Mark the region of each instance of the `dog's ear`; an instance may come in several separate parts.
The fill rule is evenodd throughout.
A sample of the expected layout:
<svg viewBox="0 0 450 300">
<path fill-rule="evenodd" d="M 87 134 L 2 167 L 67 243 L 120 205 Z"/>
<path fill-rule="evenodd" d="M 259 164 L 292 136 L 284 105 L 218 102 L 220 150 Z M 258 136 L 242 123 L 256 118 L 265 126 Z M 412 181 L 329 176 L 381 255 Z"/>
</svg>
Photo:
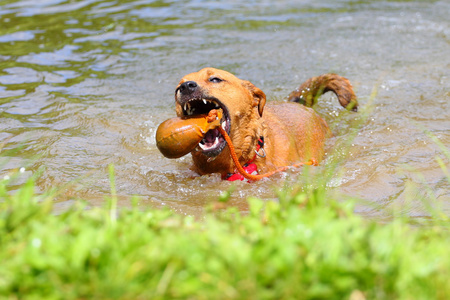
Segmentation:
<svg viewBox="0 0 450 300">
<path fill-rule="evenodd" d="M 258 106 L 258 111 L 260 116 L 262 116 L 264 108 L 266 101 L 266 97 L 265 93 L 250 82 L 248 81 L 243 80 L 242 82 L 243 86 L 247 88 L 252 94 L 253 95 L 254 103 L 253 101 L 254 106 Z"/>
</svg>

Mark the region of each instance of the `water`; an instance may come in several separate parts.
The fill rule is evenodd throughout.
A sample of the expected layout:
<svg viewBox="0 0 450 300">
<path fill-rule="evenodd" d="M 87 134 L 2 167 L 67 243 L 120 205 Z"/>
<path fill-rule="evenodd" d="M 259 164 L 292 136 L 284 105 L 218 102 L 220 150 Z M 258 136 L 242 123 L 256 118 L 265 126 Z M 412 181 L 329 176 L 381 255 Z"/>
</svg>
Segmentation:
<svg viewBox="0 0 450 300">
<path fill-rule="evenodd" d="M 271 100 L 284 100 L 291 90 L 309 77 L 328 72 L 335 72 L 349 78 L 356 89 L 362 110 L 370 108 L 368 119 L 361 126 L 347 153 L 334 153 L 342 159 L 339 168 L 342 176 L 332 181 L 330 188 L 367 201 L 357 209 L 359 213 L 382 219 L 385 209 L 402 206 L 403 212 L 416 218 L 430 214 L 419 199 L 434 194 L 433 203 L 441 205 L 446 213 L 450 212 L 450 185 L 436 159 L 440 157 L 449 169 L 449 162 L 425 132 L 429 131 L 450 149 L 450 30 L 448 18 L 449 1 L 294 1 L 110 1 L 92 0 L 70 1 L 59 0 L 37 1 L 2 0 L 0 4 L 0 144 L 4 143 L 4 156 L 0 163 L 0 176 L 4 176 L 12 170 L 21 168 L 23 178 L 42 170 L 38 183 L 38 192 L 71 183 L 57 199 L 57 207 L 65 207 L 77 198 L 85 199 L 93 206 L 102 205 L 110 192 L 107 165 L 115 164 L 117 189 L 121 206 L 129 206 L 131 195 L 141 195 L 139 206 L 168 206 L 182 214 L 200 215 L 204 206 L 232 186 L 215 175 L 198 177 L 190 169 L 190 156 L 175 160 L 165 159 L 156 148 L 154 138 L 157 125 L 174 114 L 174 88 L 182 76 L 207 66 L 225 69 L 261 88 Z M 330 146 L 343 144 L 351 138 L 354 126 L 361 120 L 363 113 L 353 114 L 341 111 L 335 98 L 325 95 L 316 109 L 334 128 L 335 137 L 330 142 Z M 246 210 L 245 198 L 251 195 L 273 200 L 277 188 L 296 176 L 292 173 L 252 184 L 238 183 L 230 204 Z M 17 151 L 5 152 L 21 146 Z"/>
</svg>

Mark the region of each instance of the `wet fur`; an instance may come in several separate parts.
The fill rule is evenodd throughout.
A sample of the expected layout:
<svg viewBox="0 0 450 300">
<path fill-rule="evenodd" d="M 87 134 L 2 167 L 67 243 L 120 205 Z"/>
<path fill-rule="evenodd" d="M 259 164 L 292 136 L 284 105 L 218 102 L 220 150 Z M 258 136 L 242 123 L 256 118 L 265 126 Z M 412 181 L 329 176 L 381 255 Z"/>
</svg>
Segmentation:
<svg viewBox="0 0 450 300">
<path fill-rule="evenodd" d="M 335 92 L 341 104 L 356 110 L 356 97 L 348 80 L 335 74 L 327 74 L 311 78 L 300 86 L 296 91 L 292 92 L 289 98 L 290 102 L 274 103 L 266 104 L 266 96 L 264 92 L 248 81 L 242 80 L 230 73 L 222 70 L 211 68 L 206 68 L 197 72 L 186 75 L 180 82 L 178 87 L 183 83 L 189 81 L 196 82 L 199 87 L 199 97 L 214 97 L 220 100 L 228 109 L 231 122 L 230 135 L 240 162 L 244 164 L 254 158 L 259 137 L 264 136 L 266 158 L 259 157 L 254 161 L 261 173 L 299 162 L 313 160 L 319 162 L 323 159 L 325 141 L 331 134 L 326 122 L 312 109 L 304 105 L 311 106 L 320 95 L 328 91 Z M 234 172 L 235 168 L 230 155 L 229 148 L 225 147 L 219 155 L 212 161 L 200 151 L 191 151 L 194 164 L 194 170 L 200 174 L 219 173 L 223 175 Z M 176 109 L 178 116 L 182 116 L 182 106 L 176 95 Z M 214 76 L 224 80 L 219 83 L 213 83 L 208 80 Z M 300 102 L 306 105 L 299 104 L 293 102 Z"/>
</svg>

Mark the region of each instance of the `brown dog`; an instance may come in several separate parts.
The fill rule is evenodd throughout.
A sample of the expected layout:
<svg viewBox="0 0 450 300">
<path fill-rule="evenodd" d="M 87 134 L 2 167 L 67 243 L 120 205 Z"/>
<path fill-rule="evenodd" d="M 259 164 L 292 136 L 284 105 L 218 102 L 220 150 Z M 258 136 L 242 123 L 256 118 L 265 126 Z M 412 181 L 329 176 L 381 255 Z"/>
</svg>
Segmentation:
<svg viewBox="0 0 450 300">
<path fill-rule="evenodd" d="M 342 106 L 355 110 L 357 105 L 356 98 L 351 85 L 347 79 L 334 74 L 327 74 L 309 79 L 290 95 L 289 102 L 266 105 L 266 96 L 261 90 L 248 81 L 242 80 L 225 71 L 212 68 L 206 68 L 197 72 L 186 75 L 180 82 L 175 92 L 176 108 L 177 115 L 181 117 L 208 113 L 211 109 L 220 108 L 224 111 L 221 125 L 229 135 L 236 150 L 237 157 L 242 165 L 251 162 L 256 165 L 258 171 L 263 173 L 269 171 L 296 163 L 310 161 L 317 163 L 323 158 L 325 140 L 331 133 L 326 123 L 313 109 L 309 108 L 320 95 L 328 91 L 333 91 L 337 96 Z M 219 173 L 226 178 L 235 172 L 235 167 L 231 158 L 229 148 L 218 129 L 213 129 L 208 131 L 203 139 L 191 154 L 194 162 L 194 170 L 200 174 Z M 293 102 L 299 102 L 303 105 Z"/>
</svg>

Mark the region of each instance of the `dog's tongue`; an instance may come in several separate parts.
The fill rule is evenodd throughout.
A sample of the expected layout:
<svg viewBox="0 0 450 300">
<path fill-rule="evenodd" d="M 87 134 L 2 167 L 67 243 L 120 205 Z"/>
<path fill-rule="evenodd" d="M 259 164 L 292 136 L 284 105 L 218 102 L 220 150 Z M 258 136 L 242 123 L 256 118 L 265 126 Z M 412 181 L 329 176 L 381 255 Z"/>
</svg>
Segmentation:
<svg viewBox="0 0 450 300">
<path fill-rule="evenodd" d="M 214 143 L 216 138 L 219 134 L 219 131 L 216 129 L 211 129 L 213 130 L 209 130 L 205 135 L 203 139 L 204 144 L 207 146 L 212 146 Z"/>
</svg>

